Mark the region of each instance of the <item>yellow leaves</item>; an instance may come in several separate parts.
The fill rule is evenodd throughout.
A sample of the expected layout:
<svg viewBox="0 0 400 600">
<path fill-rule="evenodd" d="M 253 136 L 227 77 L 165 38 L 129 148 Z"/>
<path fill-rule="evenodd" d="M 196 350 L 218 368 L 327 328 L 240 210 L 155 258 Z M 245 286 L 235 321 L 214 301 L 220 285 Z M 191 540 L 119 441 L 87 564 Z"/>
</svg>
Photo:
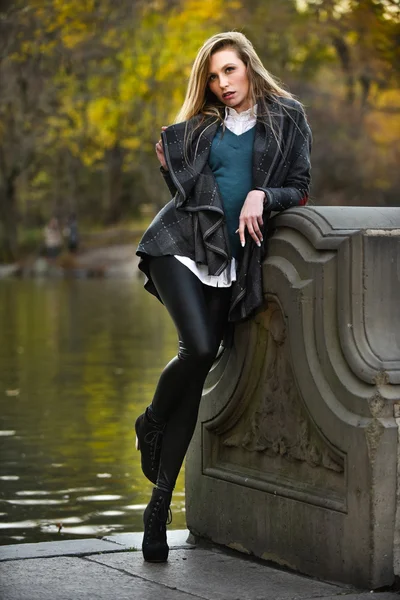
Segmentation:
<svg viewBox="0 0 400 600">
<path fill-rule="evenodd" d="M 113 113 L 113 108 L 112 103 L 109 99 L 104 97 L 100 97 L 91 101 L 88 106 L 87 111 L 88 127 L 97 127 L 100 125 L 106 127 L 112 127 L 115 123 L 115 116 Z"/>
<path fill-rule="evenodd" d="M 174 88 L 172 92 L 172 98 L 173 104 L 174 106 L 178 106 L 182 104 L 184 99 L 184 90 L 183 90 L 179 88 Z"/>
<path fill-rule="evenodd" d="M 78 45 L 79 44 L 85 39 L 85 35 L 81 33 L 75 32 L 71 32 L 70 34 L 67 30 L 67 32 L 63 32 L 62 36 L 63 45 L 67 48 L 71 49 Z"/>
<path fill-rule="evenodd" d="M 104 32 L 102 36 L 102 41 L 104 45 L 115 48 L 117 51 L 120 47 L 121 43 L 120 34 L 121 33 L 116 30 L 112 29 L 109 30 Z"/>
<path fill-rule="evenodd" d="M 99 149 L 100 155 L 94 151 L 95 160 L 101 157 L 105 150 L 114 146 L 119 135 L 119 127 L 120 115 L 115 101 L 105 97 L 101 97 L 91 101 L 88 105 L 86 113 L 86 135 L 91 140 L 94 147 Z M 89 154 L 84 159 L 89 161 Z"/>
<path fill-rule="evenodd" d="M 46 43 L 41 43 L 39 46 L 39 51 L 42 55 L 43 54 L 51 55 L 54 51 L 56 47 L 57 43 L 56 41 L 50 41 Z"/>
<path fill-rule="evenodd" d="M 384 148 L 397 147 L 400 136 L 400 114 L 399 110 L 400 104 L 400 90 L 392 89 L 393 90 L 381 91 L 376 101 L 376 109 L 369 112 L 366 118 L 366 123 L 370 134 L 373 140 Z M 399 157 L 392 153 L 388 153 L 387 160 L 389 161 L 394 158 L 395 163 Z"/>
<path fill-rule="evenodd" d="M 135 63 L 135 68 L 138 79 L 144 80 L 150 77 L 151 73 L 151 60 L 149 54 L 145 54 L 138 57 Z"/>
<path fill-rule="evenodd" d="M 123 148 L 130 150 L 136 150 L 140 147 L 141 143 L 141 141 L 139 137 L 128 137 L 123 140 L 122 144 L 121 144 Z"/>
<path fill-rule="evenodd" d="M 156 13 L 160 13 L 164 11 L 166 5 L 165 0 L 149 0 L 144 4 L 143 9 L 143 16 L 147 16 L 147 15 Z"/>
<path fill-rule="evenodd" d="M 95 9 L 95 0 L 53 0 L 53 7 L 66 16 L 73 14 L 76 14 L 77 11 L 82 10 L 88 13 L 92 13 Z"/>
<path fill-rule="evenodd" d="M 127 76 L 120 84 L 120 98 L 122 103 L 129 103 L 134 98 L 143 97 L 149 91 L 149 87 L 147 83 L 144 79 L 139 79 L 134 75 L 132 76 Z"/>
<path fill-rule="evenodd" d="M 165 0 L 149 0 L 135 3 L 130 14 L 118 3 L 101 3 L 93 0 L 29 0 L 30 12 L 34 14 L 35 30 L 28 40 L 20 40 L 20 53 L 26 57 L 35 52 L 49 59 L 50 71 L 49 86 L 53 86 L 58 105 L 47 121 L 45 145 L 54 148 L 66 147 L 87 166 L 103 159 L 106 151 L 118 143 L 132 156 L 139 151 L 153 151 L 154 139 L 161 124 L 171 122 L 183 100 L 188 77 L 197 51 L 206 38 L 221 29 L 222 20 L 242 6 L 240 0 L 177 0 L 172 3 Z"/>
<path fill-rule="evenodd" d="M 154 79 L 157 85 L 153 101 L 156 106 L 157 117 L 165 121 L 172 121 L 182 103 L 188 79 L 194 59 L 198 50 L 207 38 L 221 30 L 221 25 L 227 14 L 232 15 L 242 4 L 237 0 L 183 0 L 172 9 L 166 12 L 159 26 L 159 33 L 160 41 L 156 40 L 157 50 L 153 63 Z M 158 100 L 160 92 L 165 99 Z M 168 96 L 168 102 L 164 101 Z"/>
<path fill-rule="evenodd" d="M 103 160 L 104 156 L 104 148 L 83 147 L 79 153 L 75 154 L 81 158 L 82 162 L 85 166 L 90 167 L 94 164 Z"/>
<path fill-rule="evenodd" d="M 42 38 L 43 30 L 48 34 L 55 35 L 58 42 L 68 49 L 72 49 L 92 36 L 96 30 L 96 18 L 93 18 L 96 13 L 96 6 L 94 0 L 51 0 L 44 9 L 40 0 L 30 0 L 35 8 L 36 17 L 38 21 L 38 28 L 37 32 Z"/>
<path fill-rule="evenodd" d="M 150 79 L 152 71 L 151 58 L 148 54 L 140 54 L 133 57 L 131 53 L 130 53 L 129 57 L 122 58 L 122 62 L 125 67 L 125 71 L 120 78 L 119 87 L 120 104 L 127 104 L 131 103 L 133 98 L 143 98 L 149 90 L 148 80 Z"/>
<path fill-rule="evenodd" d="M 50 174 L 43 170 L 39 170 L 36 174 L 32 179 L 31 184 L 33 187 L 38 187 L 50 184 L 51 180 L 49 175 Z"/>
<path fill-rule="evenodd" d="M 216 24 L 221 18 L 227 3 L 224 3 L 220 0 L 188 0 L 181 4 L 178 9 L 172 10 L 168 18 L 168 24 L 166 28 L 167 31 L 175 32 L 181 44 L 184 39 L 190 39 L 190 34 L 196 31 L 203 34 L 201 39 L 205 40 L 205 28 L 207 29 L 210 24 Z"/>
</svg>

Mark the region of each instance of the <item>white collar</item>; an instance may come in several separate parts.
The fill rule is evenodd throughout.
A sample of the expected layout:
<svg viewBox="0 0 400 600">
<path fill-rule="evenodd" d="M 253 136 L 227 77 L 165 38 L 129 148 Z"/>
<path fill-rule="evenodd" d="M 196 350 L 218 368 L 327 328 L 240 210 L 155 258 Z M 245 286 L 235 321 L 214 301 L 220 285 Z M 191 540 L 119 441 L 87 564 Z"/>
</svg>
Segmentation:
<svg viewBox="0 0 400 600">
<path fill-rule="evenodd" d="M 226 106 L 225 109 L 225 119 L 230 118 L 244 120 L 257 116 L 257 104 L 244 111 L 243 111 L 239 113 L 233 108 Z"/>
</svg>

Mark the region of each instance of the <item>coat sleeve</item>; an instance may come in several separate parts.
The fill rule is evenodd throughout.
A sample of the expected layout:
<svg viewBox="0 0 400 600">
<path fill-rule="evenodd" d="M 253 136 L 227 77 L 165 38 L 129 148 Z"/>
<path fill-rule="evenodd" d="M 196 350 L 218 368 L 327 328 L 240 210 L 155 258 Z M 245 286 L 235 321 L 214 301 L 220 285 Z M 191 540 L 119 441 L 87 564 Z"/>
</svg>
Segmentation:
<svg viewBox="0 0 400 600">
<path fill-rule="evenodd" d="M 161 165 L 160 167 L 160 171 L 163 177 L 165 182 L 167 185 L 172 197 L 174 197 L 177 191 L 176 187 L 168 170 L 165 170 Z"/>
<path fill-rule="evenodd" d="M 294 125 L 296 128 L 295 138 L 291 153 L 288 158 L 288 167 L 287 174 L 282 187 L 275 188 L 271 187 L 265 188 L 256 188 L 264 191 L 266 196 L 265 205 L 267 210 L 276 211 L 281 211 L 293 206 L 305 205 L 308 199 L 311 179 L 311 168 L 310 157 L 312 142 L 312 133 L 303 111 L 299 112 L 298 123 Z"/>
</svg>

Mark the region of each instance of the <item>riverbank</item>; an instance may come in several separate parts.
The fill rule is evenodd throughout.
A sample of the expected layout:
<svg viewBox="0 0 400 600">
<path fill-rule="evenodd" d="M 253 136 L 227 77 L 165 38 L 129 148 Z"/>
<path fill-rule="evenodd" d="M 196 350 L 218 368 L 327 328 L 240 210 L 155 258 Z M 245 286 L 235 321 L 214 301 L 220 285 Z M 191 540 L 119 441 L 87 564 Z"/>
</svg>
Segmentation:
<svg viewBox="0 0 400 600">
<path fill-rule="evenodd" d="M 156 598 L 168 600 L 309 600 L 316 598 L 323 600 L 367 600 L 373 597 L 379 600 L 394 600 L 400 596 L 393 592 L 375 592 L 357 590 L 349 586 L 316 580 L 247 556 L 235 551 L 201 541 L 197 545 L 187 530 L 169 531 L 170 556 L 167 563 L 153 564 L 144 562 L 140 548 L 143 533 L 109 536 L 104 538 L 34 544 L 28 544 L 0 547 L 0 590 L 2 600 L 71 600 L 75 598 L 86 599 L 109 600 L 116 597 L 120 600 L 148 600 Z"/>
<path fill-rule="evenodd" d="M 137 275 L 138 258 L 135 254 L 137 244 L 114 244 L 86 249 L 76 254 L 64 253 L 56 259 L 48 259 L 42 256 L 32 255 L 14 264 L 6 265 L 0 265 L 0 279 L 10 277 L 48 277 L 52 278 L 69 277 L 83 278 L 96 277 L 120 277 L 129 278 Z"/>
<path fill-rule="evenodd" d="M 38 238 L 36 242 L 36 249 L 32 249 L 12 264 L 0 264 L 0 279 L 11 277 L 47 277 L 51 278 L 70 277 L 82 278 L 99 277 L 134 277 L 137 273 L 138 258 L 135 254 L 137 244 L 147 224 L 147 220 L 133 223 L 128 227 L 111 227 L 98 231 L 87 232 L 82 235 L 78 253 L 71 253 L 64 249 L 56 259 L 49 259 L 43 256 Z"/>
</svg>

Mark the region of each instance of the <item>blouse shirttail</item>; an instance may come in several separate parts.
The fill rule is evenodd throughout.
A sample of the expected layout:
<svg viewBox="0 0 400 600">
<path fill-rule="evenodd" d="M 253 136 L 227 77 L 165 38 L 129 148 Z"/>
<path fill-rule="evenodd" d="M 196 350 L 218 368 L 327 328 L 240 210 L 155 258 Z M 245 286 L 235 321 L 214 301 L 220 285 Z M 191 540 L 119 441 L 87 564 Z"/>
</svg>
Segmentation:
<svg viewBox="0 0 400 600">
<path fill-rule="evenodd" d="M 222 201 L 214 175 L 208 163 L 211 145 L 221 121 L 213 117 L 196 116 L 188 121 L 170 126 L 162 134 L 165 157 L 169 170 L 164 176 L 173 197 L 156 216 L 142 237 L 136 252 L 140 258 L 139 267 L 146 275 L 145 288 L 160 299 L 150 276 L 148 265 L 148 257 L 169 255 L 187 257 L 201 265 L 207 265 L 209 275 L 218 276 L 230 265 L 231 258 Z M 237 267 L 237 279 L 233 282 L 229 317 L 229 321 L 236 322 L 249 318 L 263 306 L 262 262 L 265 255 L 270 211 L 281 211 L 289 207 L 307 204 L 310 182 L 310 156 L 312 136 L 302 107 L 296 100 L 281 97 L 278 101 L 274 99 L 268 101 L 268 106 L 274 125 L 275 135 L 261 119 L 257 120 L 253 149 L 252 164 L 253 189 L 260 189 L 266 193 L 263 232 L 264 241 L 259 248 L 246 231 L 246 244 L 240 261 Z M 186 139 L 190 139 L 189 148 L 185 147 Z"/>
</svg>

